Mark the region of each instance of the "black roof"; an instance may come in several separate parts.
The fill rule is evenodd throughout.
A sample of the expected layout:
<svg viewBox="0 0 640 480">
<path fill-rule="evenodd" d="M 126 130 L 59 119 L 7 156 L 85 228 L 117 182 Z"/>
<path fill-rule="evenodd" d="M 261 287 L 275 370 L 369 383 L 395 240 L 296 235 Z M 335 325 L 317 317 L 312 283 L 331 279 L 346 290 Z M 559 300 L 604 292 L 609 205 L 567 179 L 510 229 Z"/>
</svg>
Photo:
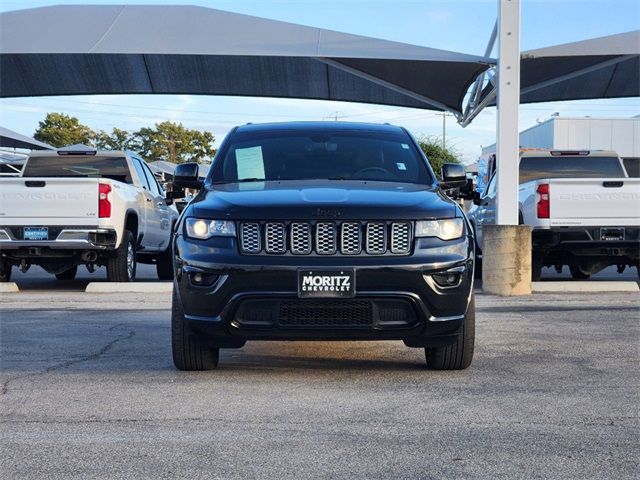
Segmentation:
<svg viewBox="0 0 640 480">
<path fill-rule="evenodd" d="M 281 122 L 252 124 L 248 124 L 237 127 L 237 132 L 261 132 L 301 130 L 346 131 L 353 130 L 379 132 L 396 133 L 405 131 L 401 127 L 388 124 L 365 123 L 359 122 L 325 121 L 302 121 L 298 122 Z"/>
</svg>

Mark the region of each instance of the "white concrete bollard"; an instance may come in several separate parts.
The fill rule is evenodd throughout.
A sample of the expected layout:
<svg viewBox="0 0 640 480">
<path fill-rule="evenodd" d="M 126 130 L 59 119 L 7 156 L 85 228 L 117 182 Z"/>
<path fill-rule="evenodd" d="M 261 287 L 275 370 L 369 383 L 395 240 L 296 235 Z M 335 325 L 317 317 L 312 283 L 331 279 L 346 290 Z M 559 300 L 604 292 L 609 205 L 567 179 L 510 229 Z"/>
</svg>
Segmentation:
<svg viewBox="0 0 640 480">
<path fill-rule="evenodd" d="M 484 225 L 483 229 L 482 286 L 484 292 L 502 296 L 525 295 L 531 294 L 531 254 L 532 248 L 531 227 L 527 225 Z"/>
</svg>

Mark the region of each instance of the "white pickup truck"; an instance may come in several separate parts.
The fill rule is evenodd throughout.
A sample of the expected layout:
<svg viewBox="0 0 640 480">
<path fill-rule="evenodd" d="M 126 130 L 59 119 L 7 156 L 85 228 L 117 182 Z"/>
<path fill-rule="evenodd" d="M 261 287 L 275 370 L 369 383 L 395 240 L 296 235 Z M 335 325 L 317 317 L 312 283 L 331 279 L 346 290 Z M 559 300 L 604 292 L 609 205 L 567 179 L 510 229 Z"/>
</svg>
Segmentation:
<svg viewBox="0 0 640 480">
<path fill-rule="evenodd" d="M 9 281 L 13 265 L 26 272 L 31 265 L 38 265 L 62 280 L 74 279 L 78 265 L 85 264 L 90 271 L 101 266 L 106 266 L 108 281 L 126 282 L 135 280 L 137 263 L 156 263 L 159 279 L 171 279 L 173 275 L 171 253 L 172 229 L 179 215 L 143 159 L 131 152 L 117 151 L 97 151 L 84 146 L 73 146 L 58 150 L 31 153 L 19 177 L 0 178 L 0 281 Z"/>
<path fill-rule="evenodd" d="M 617 154 L 610 151 L 535 151 L 521 153 L 520 164 L 519 208 L 521 224 L 531 225 L 533 229 L 532 280 L 539 280 L 543 266 L 553 266 L 560 272 L 564 265 L 568 265 L 573 278 L 584 279 L 611 265 L 617 266 L 620 273 L 628 266 L 637 268 L 640 277 L 640 178 L 630 178 Z M 496 178 L 490 180 L 483 195 L 476 197 L 468 215 L 476 233 L 477 251 L 481 259 L 483 225 L 495 223 Z"/>
</svg>

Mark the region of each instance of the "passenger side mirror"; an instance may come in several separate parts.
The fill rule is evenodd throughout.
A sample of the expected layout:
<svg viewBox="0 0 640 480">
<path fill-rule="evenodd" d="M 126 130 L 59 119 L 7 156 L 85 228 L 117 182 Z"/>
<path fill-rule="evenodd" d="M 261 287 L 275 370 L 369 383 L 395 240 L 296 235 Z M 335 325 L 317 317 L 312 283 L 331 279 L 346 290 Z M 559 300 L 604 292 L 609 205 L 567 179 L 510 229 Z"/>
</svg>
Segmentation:
<svg viewBox="0 0 640 480">
<path fill-rule="evenodd" d="M 473 198 L 472 200 L 475 205 L 480 205 L 481 203 L 481 193 L 477 191 L 474 191 L 473 194 Z"/>
<path fill-rule="evenodd" d="M 463 187 L 467 184 L 467 180 L 465 170 L 463 166 L 458 164 L 444 164 L 442 168 L 442 180 L 440 183 L 440 187 L 444 190 L 458 188 Z"/>
<path fill-rule="evenodd" d="M 173 184 L 178 187 L 184 188 L 201 189 L 204 183 L 198 178 L 198 163 L 184 163 L 176 166 L 174 173 L 174 177 Z"/>
</svg>

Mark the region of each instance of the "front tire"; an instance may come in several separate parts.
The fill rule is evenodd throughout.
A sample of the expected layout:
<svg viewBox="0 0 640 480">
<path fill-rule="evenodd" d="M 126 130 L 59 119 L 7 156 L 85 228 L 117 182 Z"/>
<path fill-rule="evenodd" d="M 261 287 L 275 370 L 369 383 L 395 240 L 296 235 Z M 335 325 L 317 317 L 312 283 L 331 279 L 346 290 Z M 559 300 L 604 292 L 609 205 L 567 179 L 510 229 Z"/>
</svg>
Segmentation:
<svg viewBox="0 0 640 480">
<path fill-rule="evenodd" d="M 431 369 L 438 370 L 462 370 L 469 367 L 473 359 L 475 339 L 475 299 L 473 294 L 463 321 L 462 331 L 455 343 L 442 347 L 425 348 L 425 353 L 427 366 Z"/>
<path fill-rule="evenodd" d="M 591 275 L 587 273 L 583 272 L 583 270 L 578 266 L 574 265 L 570 265 L 570 267 L 569 267 L 572 278 L 578 280 L 584 280 L 589 279 Z"/>
<path fill-rule="evenodd" d="M 174 275 L 173 270 L 173 241 L 171 236 L 169 244 L 166 250 L 158 255 L 156 261 L 156 267 L 157 275 L 160 280 L 172 280 Z"/>
<path fill-rule="evenodd" d="M 172 301 L 172 318 L 171 322 L 172 348 L 173 361 L 176 368 L 183 371 L 197 371 L 212 370 L 217 368 L 219 360 L 219 348 L 210 348 L 204 347 L 194 342 L 188 330 L 185 319 L 181 303 L 174 286 Z"/>
<path fill-rule="evenodd" d="M 71 280 L 75 279 L 77 272 L 77 266 L 75 266 L 63 272 L 55 274 L 55 277 L 59 280 Z"/>
<path fill-rule="evenodd" d="M 121 244 L 116 250 L 115 255 L 107 259 L 107 280 L 113 282 L 131 282 L 135 280 L 136 270 L 136 255 L 135 244 L 133 234 L 129 231 L 125 229 Z"/>
<path fill-rule="evenodd" d="M 2 257 L 0 257 L 0 282 L 4 283 L 5 282 L 9 282 L 11 277 L 12 270 L 12 266 L 6 258 Z"/>
<path fill-rule="evenodd" d="M 531 281 L 536 282 L 540 281 L 542 276 L 543 262 L 542 258 L 535 254 L 532 256 L 531 273 Z"/>
</svg>

